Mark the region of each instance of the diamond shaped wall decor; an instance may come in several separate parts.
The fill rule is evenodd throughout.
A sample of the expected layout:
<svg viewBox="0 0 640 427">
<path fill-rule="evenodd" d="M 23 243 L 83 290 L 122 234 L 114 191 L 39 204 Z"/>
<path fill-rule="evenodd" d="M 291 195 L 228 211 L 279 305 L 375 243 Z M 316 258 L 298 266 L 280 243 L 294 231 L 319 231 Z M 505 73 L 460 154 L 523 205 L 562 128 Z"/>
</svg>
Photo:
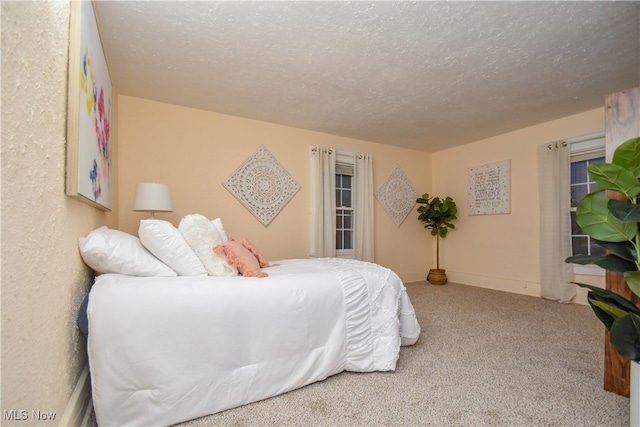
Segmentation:
<svg viewBox="0 0 640 427">
<path fill-rule="evenodd" d="M 288 172 L 284 169 L 270 152 L 262 145 L 221 184 L 230 192 L 266 227 L 279 213 L 294 196 L 300 188 L 298 184 Z"/>
<path fill-rule="evenodd" d="M 374 194 L 398 228 L 415 205 L 418 195 L 413 187 L 400 167 L 396 166 L 392 172 L 376 191 Z"/>
</svg>

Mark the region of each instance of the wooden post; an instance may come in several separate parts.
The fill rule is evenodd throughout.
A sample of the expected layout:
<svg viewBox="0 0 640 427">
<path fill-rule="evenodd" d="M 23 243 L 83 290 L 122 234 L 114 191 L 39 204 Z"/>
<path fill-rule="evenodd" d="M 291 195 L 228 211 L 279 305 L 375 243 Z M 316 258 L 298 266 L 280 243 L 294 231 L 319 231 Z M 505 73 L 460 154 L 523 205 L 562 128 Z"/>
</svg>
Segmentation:
<svg viewBox="0 0 640 427">
<path fill-rule="evenodd" d="M 635 88 L 607 95 L 605 99 L 605 132 L 607 161 L 611 161 L 614 151 L 619 145 L 628 140 L 640 136 L 640 87 Z M 606 332 L 605 343 L 604 389 L 623 396 L 629 397 L 630 389 L 630 362 L 619 355 L 615 349 L 610 345 L 608 332 Z M 622 274 L 606 271 L 606 288 L 611 290 L 639 304 L 640 300 L 627 286 Z M 614 198 L 616 193 L 607 192 L 607 197 Z"/>
</svg>

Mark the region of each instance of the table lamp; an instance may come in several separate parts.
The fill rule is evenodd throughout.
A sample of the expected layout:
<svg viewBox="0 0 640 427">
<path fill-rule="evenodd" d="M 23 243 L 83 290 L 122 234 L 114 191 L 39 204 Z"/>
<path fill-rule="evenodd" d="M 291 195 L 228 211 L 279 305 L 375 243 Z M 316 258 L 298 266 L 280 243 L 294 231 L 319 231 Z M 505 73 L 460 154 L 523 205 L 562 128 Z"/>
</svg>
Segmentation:
<svg viewBox="0 0 640 427">
<path fill-rule="evenodd" d="M 173 211 L 170 193 L 168 185 L 156 183 L 139 183 L 136 190 L 133 211 L 146 211 L 151 213 L 150 218 L 155 218 L 155 212 L 171 212 Z"/>
</svg>

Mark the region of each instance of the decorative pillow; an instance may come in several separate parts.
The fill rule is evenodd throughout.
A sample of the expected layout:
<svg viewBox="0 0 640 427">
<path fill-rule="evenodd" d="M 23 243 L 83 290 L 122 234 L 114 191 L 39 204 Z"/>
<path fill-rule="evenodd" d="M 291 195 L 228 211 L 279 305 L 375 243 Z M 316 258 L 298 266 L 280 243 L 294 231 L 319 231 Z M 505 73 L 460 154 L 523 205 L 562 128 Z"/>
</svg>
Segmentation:
<svg viewBox="0 0 640 427">
<path fill-rule="evenodd" d="M 258 249 L 250 242 L 246 239 L 240 239 L 240 243 L 255 256 L 258 261 L 261 268 L 271 267 L 273 266 L 277 266 L 280 264 L 270 264 Z"/>
<path fill-rule="evenodd" d="M 215 246 L 213 250 L 216 254 L 220 254 L 225 253 L 227 261 L 236 268 L 244 277 L 256 277 L 260 278 L 267 277 L 268 274 L 260 271 L 260 266 L 255 256 L 239 242 L 230 240 L 222 244 Z"/>
<path fill-rule="evenodd" d="M 184 238 L 200 260 L 209 275 L 218 276 L 237 275 L 239 271 L 228 263 L 225 256 L 217 254 L 212 251 L 213 247 L 224 242 L 219 232 L 211 221 L 204 216 L 199 214 L 191 214 L 182 218 L 178 227 Z"/>
<path fill-rule="evenodd" d="M 207 275 L 207 271 L 201 261 L 187 242 L 180 231 L 169 222 L 157 219 L 146 219 L 140 221 L 140 226 L 138 232 L 139 238 L 142 244 L 155 256 L 182 276 L 194 276 Z"/>
<path fill-rule="evenodd" d="M 211 221 L 214 225 L 220 234 L 223 240 L 223 241 L 227 241 L 228 237 L 223 226 L 222 222 L 220 218 L 217 218 Z"/>
<path fill-rule="evenodd" d="M 98 273 L 117 273 L 138 276 L 163 276 L 176 277 L 177 273 L 161 261 L 155 257 L 145 248 L 137 237 L 121 231 L 103 226 L 89 233 L 87 237 L 79 239 L 79 247 L 81 255 L 85 263 Z"/>
</svg>

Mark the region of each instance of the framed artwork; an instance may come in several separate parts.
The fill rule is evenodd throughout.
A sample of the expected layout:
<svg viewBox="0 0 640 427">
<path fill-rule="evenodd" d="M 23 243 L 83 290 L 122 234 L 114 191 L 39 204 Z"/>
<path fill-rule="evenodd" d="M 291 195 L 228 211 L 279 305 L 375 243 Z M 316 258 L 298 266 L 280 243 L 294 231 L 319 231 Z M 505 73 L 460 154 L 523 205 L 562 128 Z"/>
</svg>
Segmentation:
<svg viewBox="0 0 640 427">
<path fill-rule="evenodd" d="M 510 160 L 498 162 L 469 168 L 468 175 L 468 215 L 503 214 L 510 213 Z"/>
<path fill-rule="evenodd" d="M 71 1 L 70 22 L 69 69 L 67 119 L 66 178 L 66 194 L 103 210 L 111 210 L 112 162 L 112 137 L 111 133 L 112 115 L 112 84 L 93 8 L 92 1 Z"/>
<path fill-rule="evenodd" d="M 280 164 L 263 144 L 258 149 L 241 164 L 222 184 L 234 197 L 266 227 L 271 223 L 271 222 L 294 196 L 301 187 L 295 180 Z"/>
<path fill-rule="evenodd" d="M 385 180 L 375 192 L 375 196 L 382 205 L 397 227 L 401 225 L 415 205 L 418 197 L 417 193 L 400 166 L 396 166 L 389 176 Z"/>
</svg>

